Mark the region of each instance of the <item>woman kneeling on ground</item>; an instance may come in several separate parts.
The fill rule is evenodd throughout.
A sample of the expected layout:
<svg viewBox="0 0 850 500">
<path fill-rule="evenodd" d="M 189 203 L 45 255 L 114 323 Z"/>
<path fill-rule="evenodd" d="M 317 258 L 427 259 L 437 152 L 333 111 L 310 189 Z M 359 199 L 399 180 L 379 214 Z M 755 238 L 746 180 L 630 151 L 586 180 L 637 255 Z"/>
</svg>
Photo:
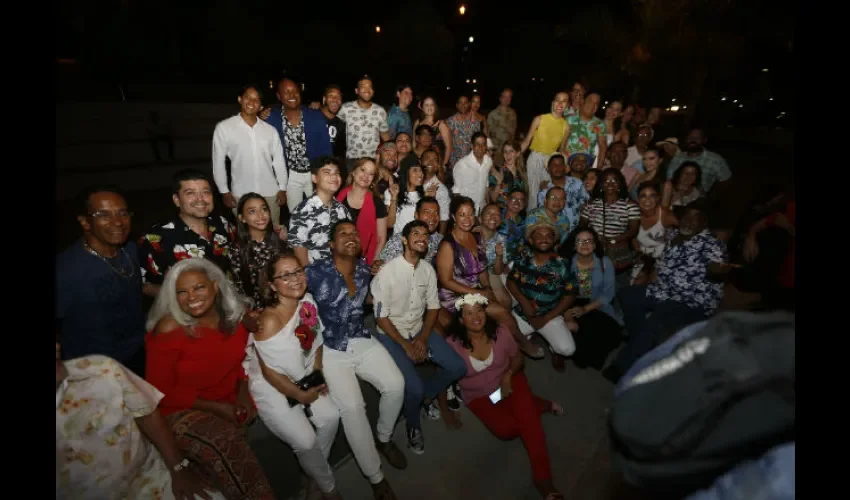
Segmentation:
<svg viewBox="0 0 850 500">
<path fill-rule="evenodd" d="M 556 403 L 539 398 L 532 393 L 522 369 L 525 362 L 513 337 L 504 327 L 499 325 L 486 314 L 487 298 L 478 293 L 464 295 L 456 301 L 455 307 L 458 312 L 450 329 L 448 342 L 467 364 L 467 374 L 459 381 L 467 406 L 496 437 L 505 440 L 521 438 L 529 455 L 535 486 L 545 500 L 556 500 L 565 498 L 553 485 L 548 451 L 540 416 L 547 413 L 563 416 L 563 408 Z M 460 418 L 456 415 L 446 415 L 450 418 Z"/>
</svg>

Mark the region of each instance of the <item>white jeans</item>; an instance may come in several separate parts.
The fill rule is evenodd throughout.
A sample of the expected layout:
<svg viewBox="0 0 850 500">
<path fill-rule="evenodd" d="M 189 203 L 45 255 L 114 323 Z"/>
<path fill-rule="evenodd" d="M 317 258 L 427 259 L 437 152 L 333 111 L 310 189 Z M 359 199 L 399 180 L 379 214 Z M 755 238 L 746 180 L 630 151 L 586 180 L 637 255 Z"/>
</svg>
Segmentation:
<svg viewBox="0 0 850 500">
<path fill-rule="evenodd" d="M 527 207 L 528 212 L 538 207 L 537 198 L 540 188 L 541 181 L 552 181 L 547 169 L 547 164 L 548 160 L 551 155 L 544 155 L 533 150 L 529 155 L 527 165 L 528 186 L 529 190 L 528 194 Z"/>
<path fill-rule="evenodd" d="M 249 387 L 260 417 L 271 432 L 291 447 L 305 472 L 316 481 L 322 492 L 330 492 L 335 488 L 335 481 L 332 469 L 327 461 L 338 429 L 340 418 L 339 411 L 329 396 L 321 396 L 309 406 L 313 415 L 308 419 L 301 404 L 290 407 L 285 396 L 264 380 L 251 380 Z"/>
<path fill-rule="evenodd" d="M 310 172 L 302 173 L 290 171 L 288 176 L 287 189 L 287 204 L 290 214 L 294 213 L 295 209 L 304 199 L 312 196 L 314 191 Z"/>
<path fill-rule="evenodd" d="M 538 331 L 541 335 L 549 344 L 551 349 L 557 354 L 564 356 L 571 356 L 575 351 L 576 347 L 571 333 L 567 327 L 563 316 L 560 315 L 551 320 Z M 517 313 L 512 311 L 514 317 L 522 334 L 527 336 L 533 333 L 535 329 L 521 317 Z"/>
<path fill-rule="evenodd" d="M 323 355 L 323 372 L 329 391 L 330 396 L 339 409 L 347 441 L 362 472 L 373 485 L 382 481 L 384 477 L 379 456 L 365 409 L 365 402 L 357 378 L 361 378 L 375 387 L 381 394 L 379 406 L 379 416 L 376 428 L 378 441 L 385 443 L 389 441 L 403 404 L 404 396 L 404 377 L 386 349 L 375 338 L 350 340 L 346 352 L 334 350 L 325 345 Z"/>
</svg>

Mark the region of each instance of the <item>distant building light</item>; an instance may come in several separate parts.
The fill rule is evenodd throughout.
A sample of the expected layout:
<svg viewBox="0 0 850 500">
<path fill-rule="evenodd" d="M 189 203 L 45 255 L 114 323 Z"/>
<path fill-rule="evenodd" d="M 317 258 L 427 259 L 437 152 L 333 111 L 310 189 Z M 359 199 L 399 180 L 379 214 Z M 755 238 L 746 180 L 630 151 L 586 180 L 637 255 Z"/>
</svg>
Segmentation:
<svg viewBox="0 0 850 500">
<path fill-rule="evenodd" d="M 269 82 L 269 87 L 273 89 L 273 82 L 271 79 Z"/>
<path fill-rule="evenodd" d="M 723 97 L 722 96 L 721 101 L 726 101 L 726 97 Z"/>
<path fill-rule="evenodd" d="M 769 101 L 773 101 L 774 99 L 775 98 L 771 97 L 770 96 Z"/>
<path fill-rule="evenodd" d="M 471 43 L 475 42 L 474 41 L 474 37 L 472 36 L 470 36 L 468 40 Z"/>
<path fill-rule="evenodd" d="M 462 5 L 459 7 L 459 11 L 460 15 L 464 15 L 466 11 L 466 7 L 463 5 Z"/>
<path fill-rule="evenodd" d="M 673 112 L 678 112 L 680 108 L 679 106 L 675 105 L 670 108 L 670 110 Z"/>
<path fill-rule="evenodd" d="M 477 89 L 474 88 L 473 91 L 473 93 L 477 93 Z"/>
<path fill-rule="evenodd" d="M 466 83 L 470 83 L 470 79 L 466 79 Z"/>
<path fill-rule="evenodd" d="M 740 103 L 739 108 L 743 108 L 744 107 L 742 103 L 741 105 Z"/>
<path fill-rule="evenodd" d="M 687 109 L 687 108 L 686 104 L 685 106 L 682 106 L 682 109 Z"/>
<path fill-rule="evenodd" d="M 449 86 L 447 86 L 446 89 L 449 90 L 452 88 Z"/>
<path fill-rule="evenodd" d="M 473 84 L 477 83 L 477 81 L 478 80 L 474 79 L 472 81 Z"/>
<path fill-rule="evenodd" d="M 769 70 L 768 68 L 764 68 L 763 67 L 762 72 L 768 72 Z"/>
<path fill-rule="evenodd" d="M 676 102 L 676 100 L 674 97 L 671 102 Z"/>
<path fill-rule="evenodd" d="M 738 101 L 737 100 L 733 100 L 733 103 L 737 103 Z"/>
</svg>

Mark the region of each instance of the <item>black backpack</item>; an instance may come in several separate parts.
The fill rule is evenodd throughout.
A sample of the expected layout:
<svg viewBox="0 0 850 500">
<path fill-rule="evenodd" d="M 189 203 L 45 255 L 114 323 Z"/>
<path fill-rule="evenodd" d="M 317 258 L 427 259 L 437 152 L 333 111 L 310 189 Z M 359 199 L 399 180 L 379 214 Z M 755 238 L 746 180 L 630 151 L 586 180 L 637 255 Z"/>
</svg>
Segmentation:
<svg viewBox="0 0 850 500">
<path fill-rule="evenodd" d="M 757 458 L 774 446 L 794 439 L 795 425 L 795 316 L 786 312 L 764 313 L 729 312 L 715 316 L 693 335 L 675 346 L 671 353 L 621 381 L 619 394 L 609 415 L 609 431 L 615 463 L 627 483 L 658 495 L 683 496 L 712 484 L 713 480 L 744 460 Z"/>
</svg>

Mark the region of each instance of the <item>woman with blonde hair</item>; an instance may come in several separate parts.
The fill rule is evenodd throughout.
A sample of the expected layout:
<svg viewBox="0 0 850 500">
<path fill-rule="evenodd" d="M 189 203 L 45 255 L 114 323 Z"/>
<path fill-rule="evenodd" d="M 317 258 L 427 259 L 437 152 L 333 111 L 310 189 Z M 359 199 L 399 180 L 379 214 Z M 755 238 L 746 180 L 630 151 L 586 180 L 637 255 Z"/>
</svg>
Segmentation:
<svg viewBox="0 0 850 500">
<path fill-rule="evenodd" d="M 366 260 L 367 264 L 371 265 L 381 252 L 387 240 L 388 210 L 377 190 L 375 179 L 378 167 L 373 159 L 364 157 L 357 160 L 354 168 L 348 177 L 345 187 L 340 190 L 336 197 L 349 211 L 361 237 L 362 245 L 362 255 Z"/>
<path fill-rule="evenodd" d="M 488 181 L 489 202 L 498 204 L 503 211 L 506 207 L 508 194 L 517 188 L 527 193 L 528 189 L 528 176 L 523 158 L 521 154 L 521 144 L 515 140 L 507 140 L 502 147 L 501 155 L 504 160 L 501 166 L 493 166 L 490 170 Z"/>
<path fill-rule="evenodd" d="M 530 148 L 531 152 L 528 158 L 527 172 L 528 176 L 528 209 L 532 210 L 537 207 L 537 194 L 540 189 L 541 182 L 551 180 L 546 168 L 548 159 L 553 154 L 562 148 L 565 138 L 569 136 L 570 129 L 564 117 L 564 112 L 569 104 L 569 94 L 565 92 L 558 92 L 554 97 L 551 106 L 550 113 L 539 115 L 533 120 L 525 139 L 522 143 L 520 152 L 523 153 Z"/>
<path fill-rule="evenodd" d="M 247 377 L 242 367 L 249 333 L 242 323 L 246 310 L 247 299 L 240 295 L 218 266 L 205 258 L 191 258 L 179 262 L 168 271 L 147 320 L 146 348 L 147 354 L 146 379 L 165 395 L 160 404 L 160 411 L 168 423 L 182 453 L 191 461 L 199 464 L 203 475 L 229 498 L 272 499 L 274 495 L 266 477 L 246 439 L 244 429 L 255 419 L 256 411 L 249 390 Z"/>
</svg>

